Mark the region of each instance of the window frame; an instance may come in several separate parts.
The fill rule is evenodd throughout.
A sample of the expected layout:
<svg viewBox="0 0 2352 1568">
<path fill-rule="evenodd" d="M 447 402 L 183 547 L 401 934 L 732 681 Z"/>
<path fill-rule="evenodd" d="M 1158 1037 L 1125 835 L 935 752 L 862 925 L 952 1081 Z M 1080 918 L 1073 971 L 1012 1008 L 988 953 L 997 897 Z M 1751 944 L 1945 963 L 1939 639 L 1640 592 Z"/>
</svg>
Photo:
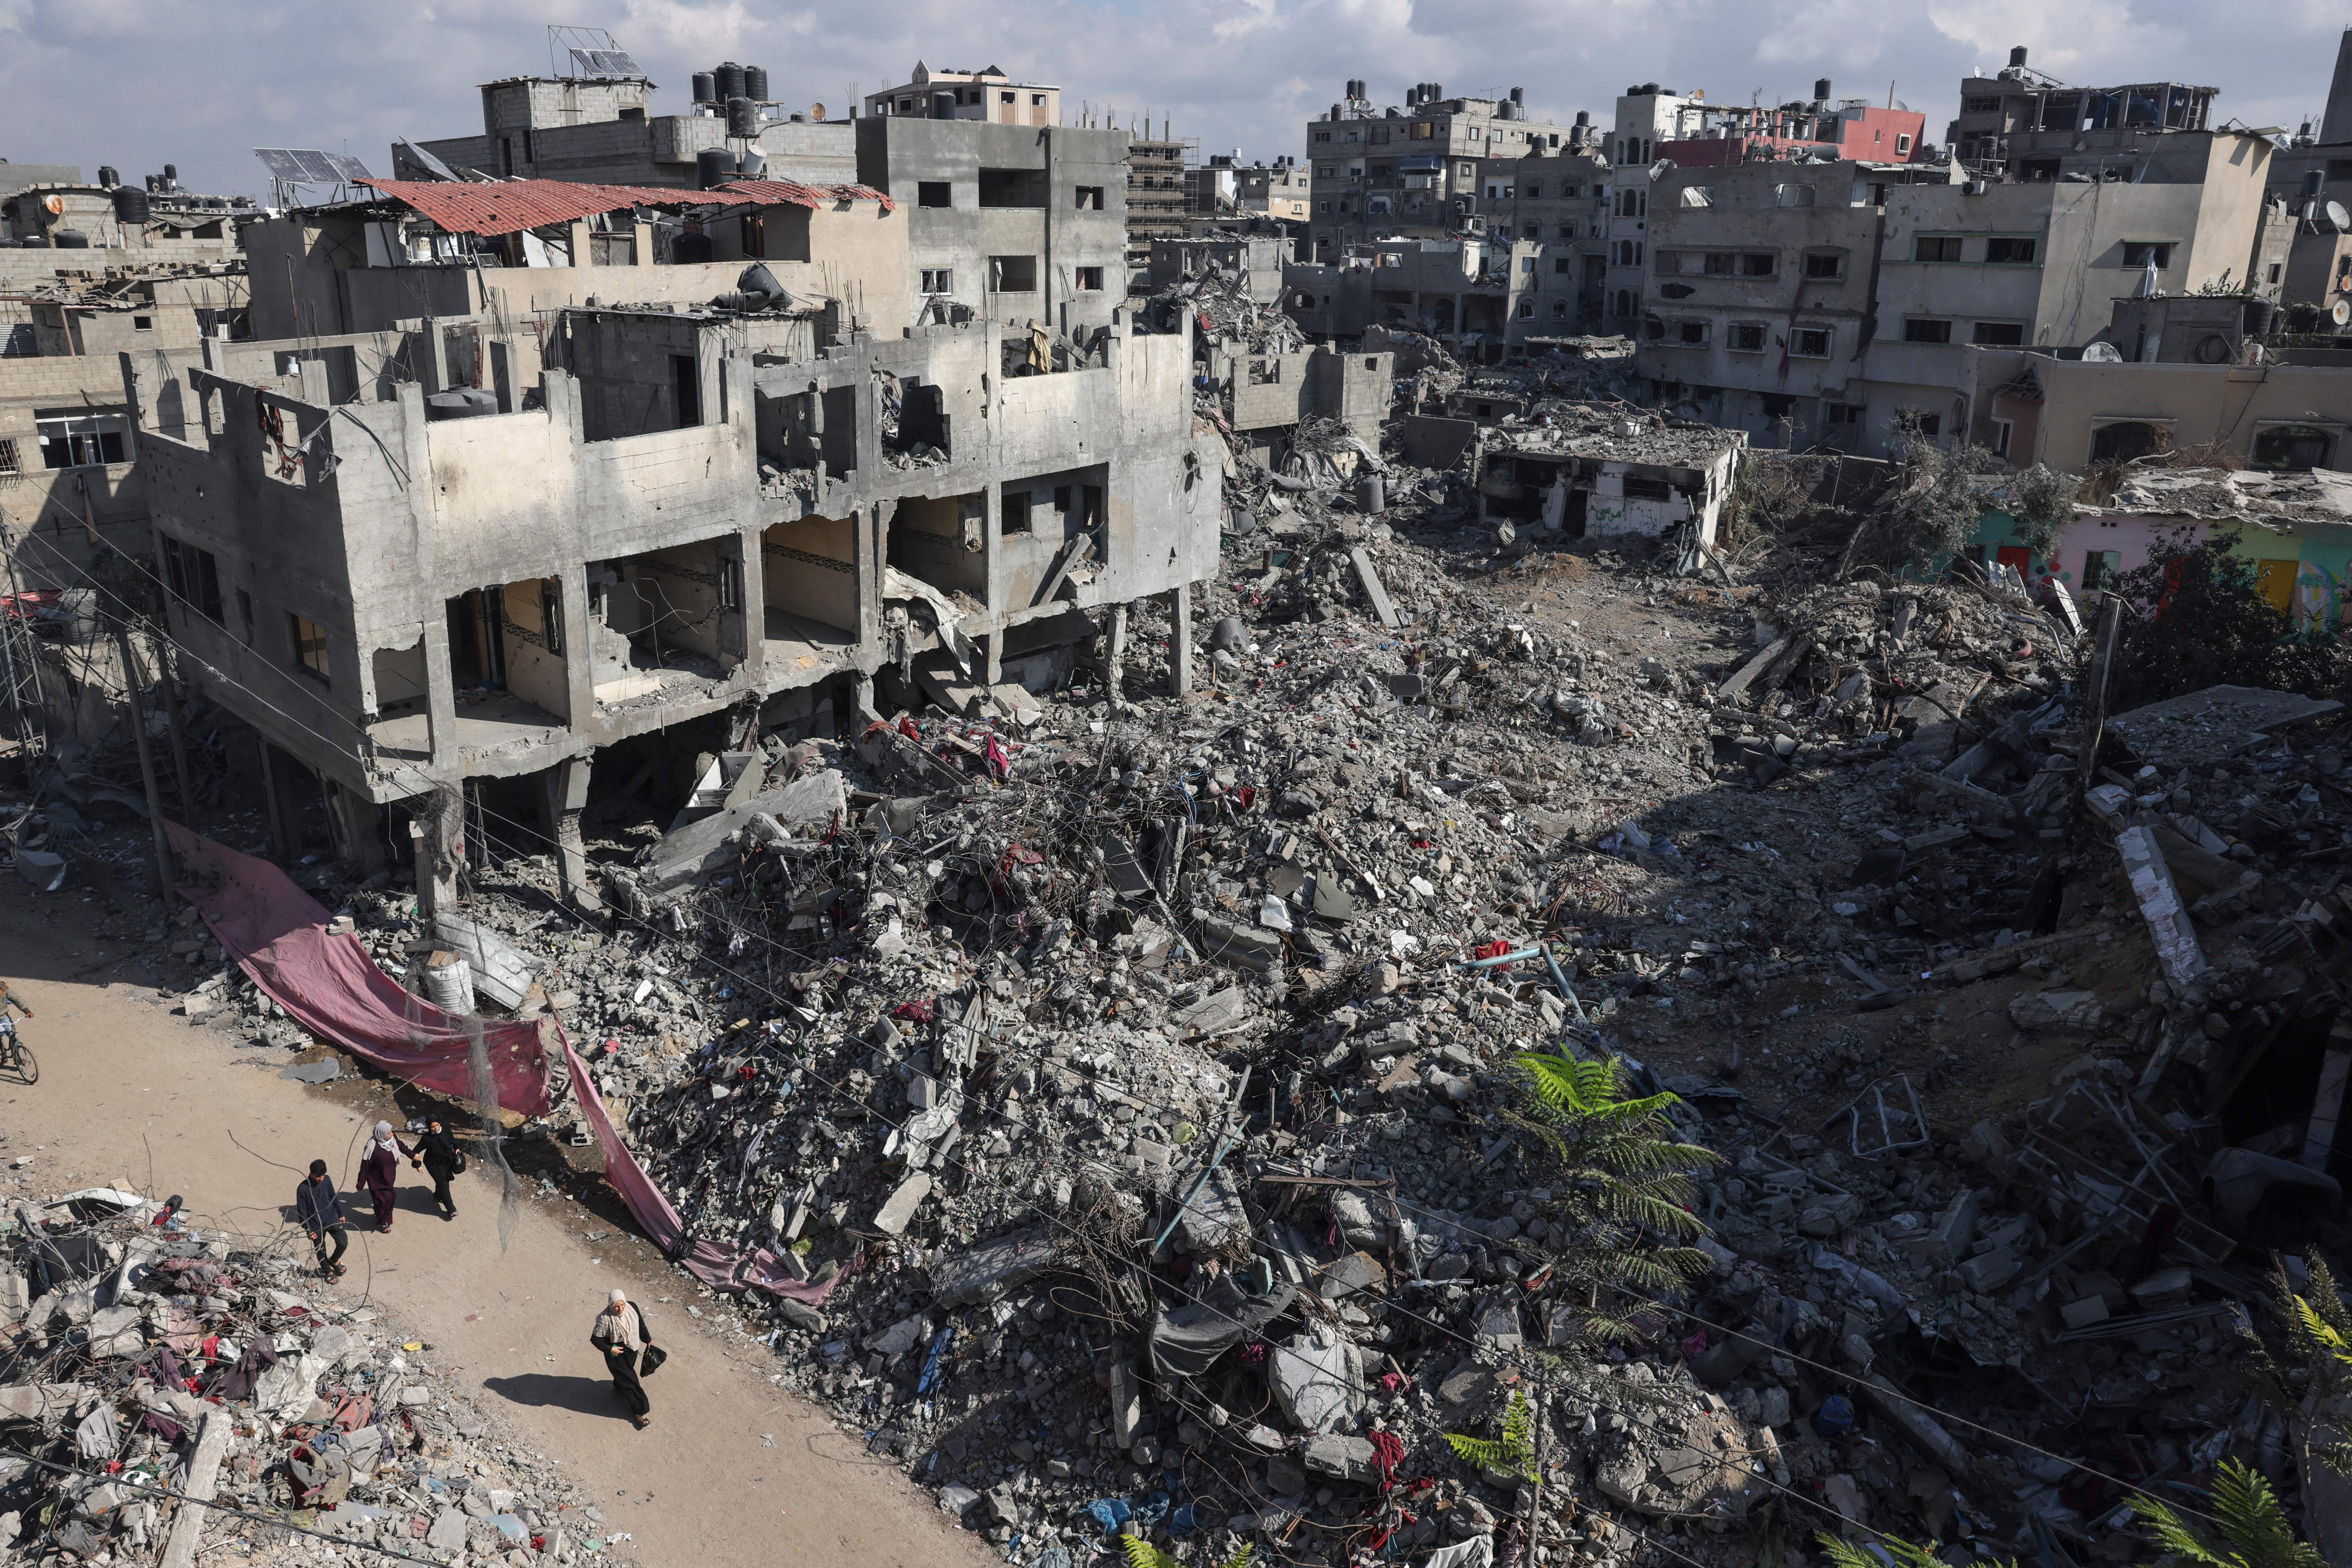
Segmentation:
<svg viewBox="0 0 2352 1568">
<path fill-rule="evenodd" d="M 1951 333 L 1952 320 L 1946 318 L 1906 316 L 1903 319 L 1903 334 L 1900 340 L 1906 345 L 1948 346 L 1952 342 Z"/>
<path fill-rule="evenodd" d="M 1846 276 L 1847 253 L 1842 250 L 1808 250 L 1803 253 L 1803 279 L 1807 281 L 1843 280 Z M 1831 270 L 1824 272 L 1815 270 L 1817 263 L 1830 263 Z"/>
<path fill-rule="evenodd" d="M 35 411 L 36 439 L 41 452 L 45 470 L 65 472 L 81 468 L 120 465 L 129 462 L 129 425 L 126 413 L 115 410 Z M 110 441 L 113 455 L 108 455 Z"/>
<path fill-rule="evenodd" d="M 293 666 L 299 671 L 331 687 L 332 679 L 327 627 L 290 610 L 288 613 L 288 625 Z"/>
<path fill-rule="evenodd" d="M 2144 267 L 2149 258 L 2147 253 L 2153 251 L 2158 272 L 2168 270 L 2177 241 L 2121 241 L 2122 266 L 2128 269 Z M 2142 253 L 2135 257 L 2134 251 Z"/>
<path fill-rule="evenodd" d="M 1799 324 L 1790 329 L 1787 351 L 1790 358 L 1828 360 L 1835 356 L 1835 328 L 1831 326 Z M 1821 347 L 1818 352 L 1809 351 L 1804 346 L 1805 340 L 1816 336 L 1821 340 Z"/>
<path fill-rule="evenodd" d="M 1952 234 L 1914 234 L 1910 261 L 1915 265 L 1948 266 L 1964 264 L 1964 235 Z M 1952 253 L 1948 256 L 1940 255 L 1929 256 L 1922 253 L 1929 246 L 1940 248 L 1949 246 Z"/>
<path fill-rule="evenodd" d="M 952 181 L 924 181 L 918 183 L 917 206 L 929 209 L 952 209 Z"/>
<path fill-rule="evenodd" d="M 1989 266 L 2013 267 L 2039 267 L 2042 263 L 2039 235 L 1993 235 L 1986 237 L 1985 264 Z M 2023 258 L 1996 255 L 1996 247 L 2023 246 L 2028 253 Z"/>
<path fill-rule="evenodd" d="M 1727 324 L 1725 344 L 1727 352 L 1761 354 L 1769 351 L 1771 330 L 1766 323 L 1752 321 L 1736 321 Z M 1750 343 L 1742 340 L 1747 334 L 1754 334 L 1754 341 Z"/>
</svg>

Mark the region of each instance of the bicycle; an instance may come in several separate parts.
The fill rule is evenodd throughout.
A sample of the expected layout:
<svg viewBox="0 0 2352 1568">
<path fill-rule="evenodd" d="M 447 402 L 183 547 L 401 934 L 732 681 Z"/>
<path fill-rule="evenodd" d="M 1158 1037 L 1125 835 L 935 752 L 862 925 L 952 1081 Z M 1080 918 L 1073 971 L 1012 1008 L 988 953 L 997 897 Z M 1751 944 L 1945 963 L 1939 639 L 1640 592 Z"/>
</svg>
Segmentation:
<svg viewBox="0 0 2352 1568">
<path fill-rule="evenodd" d="M 0 1071 L 13 1072 L 26 1085 L 37 1083 L 39 1072 L 37 1060 L 18 1031 L 10 1008 L 21 1009 L 27 1019 L 34 1016 L 32 1009 L 7 993 L 5 987 L 0 987 Z"/>
</svg>

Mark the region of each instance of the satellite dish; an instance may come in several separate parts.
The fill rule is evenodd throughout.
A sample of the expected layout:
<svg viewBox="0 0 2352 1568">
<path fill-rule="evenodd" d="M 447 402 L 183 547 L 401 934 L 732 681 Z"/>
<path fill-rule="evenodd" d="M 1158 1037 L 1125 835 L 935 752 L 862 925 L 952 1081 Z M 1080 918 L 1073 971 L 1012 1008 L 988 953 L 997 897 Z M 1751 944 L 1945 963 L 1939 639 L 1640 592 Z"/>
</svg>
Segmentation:
<svg viewBox="0 0 2352 1568">
<path fill-rule="evenodd" d="M 2330 200 L 2326 205 L 2325 211 L 2331 225 L 2336 232 L 2341 233 L 2352 230 L 2352 212 L 2348 212 L 2343 204 Z"/>
<path fill-rule="evenodd" d="M 64 204 L 61 196 L 53 194 L 45 198 L 42 204 L 51 215 L 62 215 Z"/>
<path fill-rule="evenodd" d="M 2083 358 L 2085 362 L 2105 363 L 2123 363 L 2121 353 L 2113 344 L 2098 341 L 2094 341 L 2085 345 L 2083 351 Z"/>
<path fill-rule="evenodd" d="M 2338 299 L 2332 304 L 2329 310 L 2330 319 L 2336 326 L 2342 327 L 2352 324 L 2352 301 Z"/>
<path fill-rule="evenodd" d="M 822 101 L 812 103 L 809 111 L 809 118 L 814 121 L 822 121 L 825 120 L 827 111 L 826 107 Z"/>
</svg>

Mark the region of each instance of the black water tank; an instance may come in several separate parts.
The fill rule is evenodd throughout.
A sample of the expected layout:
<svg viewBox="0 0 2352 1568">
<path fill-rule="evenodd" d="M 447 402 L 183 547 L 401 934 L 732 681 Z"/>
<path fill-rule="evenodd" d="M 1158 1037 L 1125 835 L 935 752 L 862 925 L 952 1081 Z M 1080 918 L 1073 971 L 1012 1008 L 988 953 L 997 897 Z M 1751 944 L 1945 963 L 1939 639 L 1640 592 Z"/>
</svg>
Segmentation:
<svg viewBox="0 0 2352 1568">
<path fill-rule="evenodd" d="M 2274 301 L 2258 297 L 2245 300 L 2243 317 L 2243 331 L 2250 336 L 2263 336 L 2272 331 L 2276 319 L 2278 308 Z"/>
<path fill-rule="evenodd" d="M 726 112 L 728 133 L 730 137 L 748 140 L 757 138 L 760 133 L 759 108 L 751 99 L 739 94 L 727 99 Z"/>
<path fill-rule="evenodd" d="M 717 187 L 734 176 L 736 170 L 734 155 L 730 150 L 723 148 L 702 149 L 697 155 L 698 188 L 708 190 Z"/>
<path fill-rule="evenodd" d="M 715 74 L 709 71 L 692 72 L 692 100 L 698 104 L 708 104 L 717 100 Z"/>
<path fill-rule="evenodd" d="M 2010 56 L 2010 66 L 2013 68 L 2021 68 L 2026 67 L 2028 57 L 2028 49 L 2024 45 L 2012 47 Z"/>
<path fill-rule="evenodd" d="M 124 224 L 144 224 L 150 216 L 151 202 L 147 193 L 136 187 L 118 184 L 112 190 L 112 204 L 117 220 Z"/>
<path fill-rule="evenodd" d="M 2318 198 L 2324 188 L 2326 172 L 2322 169 L 2311 169 L 2304 173 L 2302 181 L 2302 194 L 2305 199 Z"/>
<path fill-rule="evenodd" d="M 1579 128 L 1590 127 L 1590 111 L 1580 110 L 1575 113 L 1574 125 Z"/>
<path fill-rule="evenodd" d="M 765 102 L 770 100 L 768 74 L 764 68 L 747 66 L 743 69 L 744 82 L 744 96 L 757 102 Z"/>
<path fill-rule="evenodd" d="M 1817 102 L 1826 102 L 1831 98 L 1832 83 L 1831 78 L 1816 78 L 1814 98 Z"/>
<path fill-rule="evenodd" d="M 175 164 L 167 163 L 163 166 L 163 177 L 168 186 L 175 186 L 178 180 L 178 172 Z"/>
<path fill-rule="evenodd" d="M 730 61 L 721 63 L 715 70 L 717 95 L 720 100 L 744 96 L 745 90 L 744 68 L 739 64 Z"/>
<path fill-rule="evenodd" d="M 1516 105 L 1524 105 L 1524 89 L 1519 87 L 1514 87 L 1509 89 L 1508 97 L 1510 101 Z"/>
<path fill-rule="evenodd" d="M 677 265 L 690 265 L 707 263 L 712 259 L 713 248 L 711 239 L 708 235 L 695 233 L 680 233 L 674 237 L 671 244 L 671 262 Z"/>
<path fill-rule="evenodd" d="M 59 228 L 50 231 L 51 243 L 56 248 L 89 249 L 89 240 L 86 234 L 79 230 L 68 228 Z"/>
<path fill-rule="evenodd" d="M 118 171 L 114 166 L 101 165 L 98 172 L 98 182 L 100 187 L 110 190 L 121 183 Z"/>
</svg>

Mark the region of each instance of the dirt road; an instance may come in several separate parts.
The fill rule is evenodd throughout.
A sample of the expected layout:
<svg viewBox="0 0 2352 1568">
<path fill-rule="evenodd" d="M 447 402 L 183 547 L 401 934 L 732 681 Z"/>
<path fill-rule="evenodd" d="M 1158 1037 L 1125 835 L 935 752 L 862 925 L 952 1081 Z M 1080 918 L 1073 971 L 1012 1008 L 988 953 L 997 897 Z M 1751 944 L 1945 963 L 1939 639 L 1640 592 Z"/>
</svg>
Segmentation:
<svg viewBox="0 0 2352 1568">
<path fill-rule="evenodd" d="M 974 1537 L 951 1528 L 919 1490 L 800 1399 L 767 1384 L 771 1352 L 731 1346 L 688 1314 L 695 1289 L 607 1218 L 563 1197 L 525 1198 L 502 1248 L 497 1187 L 479 1161 L 457 1184 L 458 1218 L 439 1221 L 425 1186 L 407 1187 L 389 1234 L 354 1224 L 348 1285 L 364 1285 L 392 1318 L 435 1346 L 426 1359 L 503 1405 L 527 1443 L 576 1470 L 616 1531 L 628 1531 L 645 1562 L 713 1568 L 828 1559 L 870 1564 L 977 1564 L 992 1560 Z M 184 1024 L 129 968 L 95 967 L 123 950 L 84 933 L 88 905 L 73 893 L 38 900 L 16 884 L 0 889 L 0 974 L 39 1014 L 25 1030 L 40 1060 L 37 1085 L 0 1082 L 0 1157 L 32 1154 L 36 1193 L 121 1180 L 159 1196 L 181 1192 L 201 1225 L 273 1233 L 309 1159 L 323 1156 L 347 1187 L 357 1142 L 379 1113 L 404 1122 L 392 1082 L 369 1079 L 315 1089 L 278 1076 L 292 1057 Z M 618 1412 L 586 1335 L 597 1305 L 616 1283 L 642 1301 L 671 1359 L 649 1383 L 656 1425 L 640 1434 Z"/>
</svg>

